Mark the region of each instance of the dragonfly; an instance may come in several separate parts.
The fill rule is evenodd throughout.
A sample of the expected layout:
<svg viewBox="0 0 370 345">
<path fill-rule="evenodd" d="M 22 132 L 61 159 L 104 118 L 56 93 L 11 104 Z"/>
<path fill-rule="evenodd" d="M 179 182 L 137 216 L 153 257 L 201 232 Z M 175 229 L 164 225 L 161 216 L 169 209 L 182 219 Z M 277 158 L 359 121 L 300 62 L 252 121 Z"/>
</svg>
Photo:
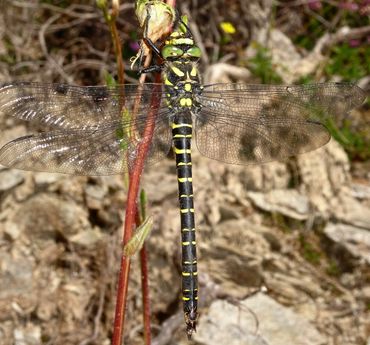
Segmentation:
<svg viewBox="0 0 370 345">
<path fill-rule="evenodd" d="M 167 157 L 172 147 L 176 159 L 181 225 L 182 271 L 182 300 L 187 334 L 189 339 L 196 330 L 198 315 L 198 280 L 195 219 L 194 213 L 191 148 L 193 138 L 200 153 L 209 158 L 232 164 L 257 164 L 280 160 L 314 150 L 326 144 L 331 138 L 328 128 L 333 121 L 344 118 L 350 110 L 361 105 L 365 98 L 365 93 L 360 87 L 350 83 L 323 83 L 307 85 L 249 85 L 234 83 L 202 85 L 198 65 L 201 53 L 187 24 L 187 18 L 183 15 L 160 48 L 148 41 L 153 52 L 161 58 L 162 63 L 154 68 L 162 72 L 162 84 L 149 83 L 141 85 L 127 84 L 110 87 L 102 86 L 81 87 L 62 84 L 42 84 L 23 82 L 8 83 L 0 87 L 0 111 L 5 115 L 36 124 L 43 130 L 10 141 L 0 149 L 0 164 L 9 168 L 80 175 L 108 175 L 128 173 L 133 167 L 139 151 L 139 145 L 150 140 L 145 165 L 151 165 Z M 146 129 L 148 122 L 152 123 L 153 130 L 149 135 Z"/>
</svg>

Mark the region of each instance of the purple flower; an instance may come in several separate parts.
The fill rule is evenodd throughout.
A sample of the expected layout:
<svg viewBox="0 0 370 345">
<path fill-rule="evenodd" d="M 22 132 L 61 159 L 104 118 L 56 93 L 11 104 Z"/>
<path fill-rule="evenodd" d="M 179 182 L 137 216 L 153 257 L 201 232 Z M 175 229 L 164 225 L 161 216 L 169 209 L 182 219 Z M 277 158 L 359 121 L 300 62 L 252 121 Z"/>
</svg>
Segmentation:
<svg viewBox="0 0 370 345">
<path fill-rule="evenodd" d="M 134 41 L 130 41 L 129 44 L 130 49 L 135 52 L 137 52 L 140 48 L 140 46 L 138 42 Z"/>
<path fill-rule="evenodd" d="M 349 46 L 353 48 L 360 46 L 361 42 L 360 40 L 356 39 L 353 39 L 349 40 Z"/>
<path fill-rule="evenodd" d="M 322 8 L 322 4 L 320 0 L 309 0 L 308 2 L 308 6 L 311 10 L 316 11 L 321 9 Z"/>
</svg>

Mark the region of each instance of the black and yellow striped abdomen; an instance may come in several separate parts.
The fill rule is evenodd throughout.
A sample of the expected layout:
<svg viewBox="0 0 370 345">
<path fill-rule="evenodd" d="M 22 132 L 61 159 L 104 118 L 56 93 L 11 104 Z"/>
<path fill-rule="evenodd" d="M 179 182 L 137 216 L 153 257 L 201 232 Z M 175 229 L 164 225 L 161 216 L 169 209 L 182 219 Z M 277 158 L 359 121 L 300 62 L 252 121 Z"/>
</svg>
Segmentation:
<svg viewBox="0 0 370 345">
<path fill-rule="evenodd" d="M 172 123 L 173 147 L 176 158 L 180 210 L 181 222 L 182 256 L 182 291 L 183 305 L 187 327 L 187 331 L 191 333 L 195 330 L 198 315 L 197 310 L 198 291 L 197 268 L 196 241 L 194 211 L 192 178 L 191 151 L 192 123 L 190 111 L 185 110 L 175 116 Z"/>
</svg>

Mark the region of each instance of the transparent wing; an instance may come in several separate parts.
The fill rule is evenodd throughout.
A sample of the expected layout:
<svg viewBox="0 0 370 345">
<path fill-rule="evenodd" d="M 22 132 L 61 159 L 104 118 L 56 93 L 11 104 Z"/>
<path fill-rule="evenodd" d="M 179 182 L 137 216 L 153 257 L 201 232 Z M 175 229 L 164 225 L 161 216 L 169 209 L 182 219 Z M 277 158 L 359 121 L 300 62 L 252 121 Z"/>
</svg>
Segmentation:
<svg viewBox="0 0 370 345">
<path fill-rule="evenodd" d="M 7 143 L 0 151 L 0 164 L 9 167 L 25 170 L 54 172 L 81 175 L 107 175 L 125 173 L 132 167 L 138 154 L 138 145 L 147 140 L 151 143 L 146 164 L 153 163 L 164 157 L 170 149 L 171 135 L 167 124 L 157 122 L 153 135 L 153 140 L 148 136 L 144 135 L 135 139 L 123 136 L 121 123 L 113 123 L 93 129 L 81 129 L 59 130 L 50 132 L 40 133 L 19 138 Z"/>
<path fill-rule="evenodd" d="M 161 84 L 148 84 L 142 87 L 135 85 L 118 86 L 113 88 L 101 87 L 73 87 L 65 85 L 35 84 L 20 83 L 8 85 L 0 88 L 0 108 L 5 114 L 21 119 L 43 124 L 43 132 L 16 139 L 5 145 L 0 151 L 0 164 L 25 170 L 44 171 L 88 175 L 106 175 L 124 173 L 132 166 L 135 157 L 137 157 L 139 144 L 150 140 L 147 164 L 152 164 L 167 155 L 171 146 L 171 134 L 168 122 L 169 111 L 162 98 L 163 94 Z M 124 93 L 125 104 L 122 112 L 120 101 Z M 47 131 L 47 127 L 57 127 L 52 131 Z M 149 125 L 155 129 L 151 132 L 147 130 Z"/>
<path fill-rule="evenodd" d="M 334 118 L 341 118 L 351 109 L 362 104 L 365 98 L 364 91 L 352 84 L 327 83 L 321 84 L 294 86 L 219 84 L 206 86 L 202 94 L 198 97 L 203 109 L 197 116 L 195 129 L 197 145 L 200 153 L 210 158 L 233 164 L 247 164 L 262 163 L 285 158 L 314 150 L 326 144 L 331 139 L 327 127 Z"/>
<path fill-rule="evenodd" d="M 125 107 L 128 112 L 134 112 L 138 114 L 148 111 L 154 94 L 160 99 L 164 93 L 160 84 L 146 84 L 141 86 L 132 84 L 118 85 L 114 87 L 98 86 L 81 87 L 64 84 L 42 84 L 22 82 L 18 83 L 7 84 L 0 87 L 0 112 L 22 120 L 30 121 L 51 127 L 62 129 L 76 128 L 80 129 L 102 125 L 110 122 L 119 120 L 121 116 L 120 110 L 122 105 L 119 101 L 124 98 Z"/>
</svg>

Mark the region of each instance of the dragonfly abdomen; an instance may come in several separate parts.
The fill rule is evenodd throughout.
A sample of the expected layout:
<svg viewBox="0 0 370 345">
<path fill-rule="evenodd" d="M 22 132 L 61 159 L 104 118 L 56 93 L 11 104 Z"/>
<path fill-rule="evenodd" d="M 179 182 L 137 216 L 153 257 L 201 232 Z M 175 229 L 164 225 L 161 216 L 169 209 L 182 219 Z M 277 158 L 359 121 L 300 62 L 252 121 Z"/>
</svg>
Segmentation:
<svg viewBox="0 0 370 345">
<path fill-rule="evenodd" d="M 173 145 L 174 152 L 176 156 L 177 173 L 179 193 L 179 198 L 181 222 L 182 254 L 182 297 L 188 336 L 196 330 L 198 290 L 197 271 L 196 242 L 192 180 L 191 149 L 192 127 L 191 117 L 188 112 L 177 114 L 172 123 Z"/>
</svg>

